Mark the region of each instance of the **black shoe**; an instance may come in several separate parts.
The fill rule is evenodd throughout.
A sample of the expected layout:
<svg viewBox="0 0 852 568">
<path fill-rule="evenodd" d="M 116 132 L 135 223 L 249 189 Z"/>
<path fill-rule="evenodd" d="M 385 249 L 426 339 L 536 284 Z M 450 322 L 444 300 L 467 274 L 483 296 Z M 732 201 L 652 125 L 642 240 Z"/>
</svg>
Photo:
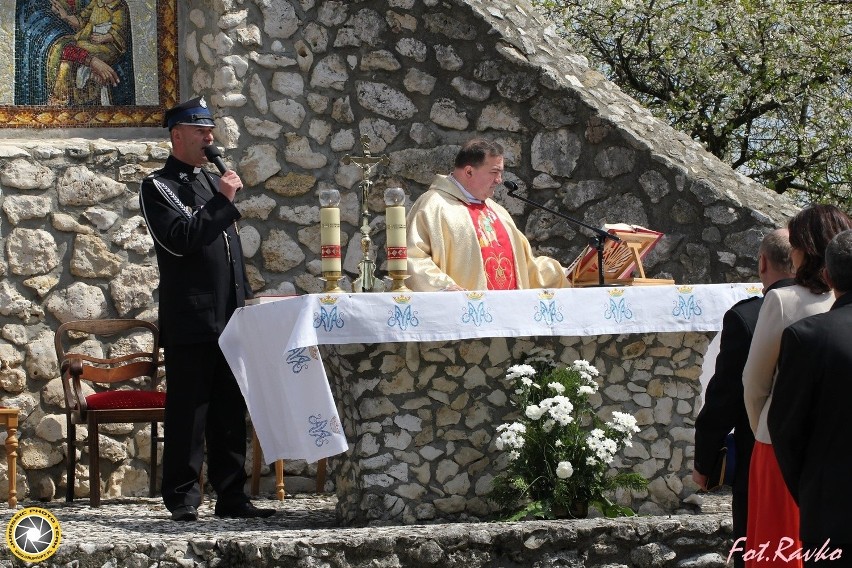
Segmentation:
<svg viewBox="0 0 852 568">
<path fill-rule="evenodd" d="M 186 522 L 197 521 L 198 517 L 198 513 L 196 507 L 189 505 L 181 505 L 172 510 L 171 518 L 173 521 Z"/>
<path fill-rule="evenodd" d="M 268 518 L 275 514 L 275 509 L 263 508 L 257 508 L 250 502 L 246 502 L 230 507 L 216 507 L 214 514 L 218 517 L 235 518 Z"/>
</svg>

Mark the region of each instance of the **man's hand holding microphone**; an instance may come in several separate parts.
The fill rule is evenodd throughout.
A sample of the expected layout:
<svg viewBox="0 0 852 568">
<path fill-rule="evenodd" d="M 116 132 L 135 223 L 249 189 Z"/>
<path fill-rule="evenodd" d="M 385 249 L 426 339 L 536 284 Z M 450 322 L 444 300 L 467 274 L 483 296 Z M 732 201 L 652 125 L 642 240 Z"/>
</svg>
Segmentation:
<svg viewBox="0 0 852 568">
<path fill-rule="evenodd" d="M 219 191 L 231 201 L 233 201 L 236 194 L 243 186 L 241 179 L 235 171 L 228 169 L 222 158 L 222 152 L 216 145 L 209 145 L 204 148 L 205 155 L 210 163 L 214 164 L 221 175 L 221 179 L 219 187 Z"/>
</svg>

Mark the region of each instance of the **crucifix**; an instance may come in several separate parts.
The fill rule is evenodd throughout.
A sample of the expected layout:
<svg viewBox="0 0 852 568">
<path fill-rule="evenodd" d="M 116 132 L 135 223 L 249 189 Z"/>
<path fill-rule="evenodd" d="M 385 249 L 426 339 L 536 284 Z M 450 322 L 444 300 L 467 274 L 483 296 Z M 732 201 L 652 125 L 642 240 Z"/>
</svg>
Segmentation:
<svg viewBox="0 0 852 568">
<path fill-rule="evenodd" d="M 351 156 L 347 153 L 340 162 L 344 165 L 353 164 L 361 170 L 363 179 L 359 182 L 360 194 L 361 222 L 360 232 L 361 236 L 361 246 L 363 257 L 359 264 L 359 276 L 353 283 L 353 292 L 384 292 L 384 283 L 375 277 L 375 263 L 370 254 L 371 245 L 370 230 L 370 216 L 367 202 L 370 188 L 374 184 L 369 178 L 373 171 L 379 164 L 386 165 L 390 162 L 387 155 L 375 156 L 371 155 L 369 148 L 369 136 L 363 135 L 360 140 L 364 148 L 364 156 Z"/>
</svg>

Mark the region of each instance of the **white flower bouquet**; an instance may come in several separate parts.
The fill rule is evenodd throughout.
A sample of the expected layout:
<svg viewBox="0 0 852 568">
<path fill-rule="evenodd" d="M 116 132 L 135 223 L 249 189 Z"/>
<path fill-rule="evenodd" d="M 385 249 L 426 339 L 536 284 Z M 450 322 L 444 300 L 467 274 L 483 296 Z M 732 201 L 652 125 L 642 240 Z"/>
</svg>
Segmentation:
<svg viewBox="0 0 852 568">
<path fill-rule="evenodd" d="M 588 397 L 598 391 L 598 370 L 586 361 L 578 360 L 568 367 L 558 367 L 549 359 L 537 357 L 508 369 L 506 379 L 515 383 L 516 401 L 523 415 L 518 421 L 498 426 L 497 449 L 508 452 L 510 463 L 508 469 L 494 480 L 490 498 L 510 514 L 508 520 L 527 518 L 585 517 L 591 503 L 607 516 L 627 516 L 635 514 L 631 509 L 614 504 L 605 495 L 617 488 L 644 489 L 649 482 L 639 474 L 632 472 L 609 473 L 610 466 L 617 452 L 631 445 L 632 434 L 639 431 L 634 416 L 613 411 L 611 421 L 605 422 L 596 415 Z"/>
</svg>

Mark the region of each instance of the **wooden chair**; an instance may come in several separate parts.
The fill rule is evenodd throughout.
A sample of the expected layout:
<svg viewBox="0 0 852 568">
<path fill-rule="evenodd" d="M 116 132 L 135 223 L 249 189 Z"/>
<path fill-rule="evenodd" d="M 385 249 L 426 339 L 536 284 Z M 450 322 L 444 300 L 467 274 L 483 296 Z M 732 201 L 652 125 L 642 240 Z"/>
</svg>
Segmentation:
<svg viewBox="0 0 852 568">
<path fill-rule="evenodd" d="M 157 423 L 164 420 L 165 392 L 159 391 L 159 331 L 156 325 L 147 321 L 131 319 L 74 320 L 63 324 L 55 332 L 55 349 L 59 363 L 65 398 L 67 426 L 67 484 L 66 501 L 72 501 L 74 496 L 76 424 L 88 424 L 89 477 L 90 481 L 90 506 L 96 507 L 100 505 L 99 424 L 146 422 L 151 423 L 151 469 L 149 494 L 154 497 L 157 474 L 157 442 L 162 438 L 158 436 Z M 99 358 L 67 351 L 65 346 L 74 338 L 88 333 L 98 339 L 126 337 L 139 331 L 152 334 L 150 350 L 129 353 L 112 358 Z M 84 381 L 97 392 L 85 396 L 83 389 Z"/>
<path fill-rule="evenodd" d="M 13 509 L 17 506 L 16 473 L 18 441 L 16 436 L 18 427 L 19 410 L 15 408 L 0 407 L 0 420 L 7 430 L 7 435 L 5 446 L 7 455 L 8 495 L 8 506 Z"/>
<path fill-rule="evenodd" d="M 256 433 L 253 433 L 252 442 L 252 456 L 251 495 L 256 497 L 259 493 L 260 475 L 262 457 L 262 451 Z M 280 500 L 284 500 L 285 496 L 284 466 L 283 460 L 276 460 L 274 464 L 276 484 L 276 499 Z M 324 490 L 326 474 L 327 460 L 322 458 L 318 463 L 316 482 L 316 492 L 321 494 Z"/>
</svg>

